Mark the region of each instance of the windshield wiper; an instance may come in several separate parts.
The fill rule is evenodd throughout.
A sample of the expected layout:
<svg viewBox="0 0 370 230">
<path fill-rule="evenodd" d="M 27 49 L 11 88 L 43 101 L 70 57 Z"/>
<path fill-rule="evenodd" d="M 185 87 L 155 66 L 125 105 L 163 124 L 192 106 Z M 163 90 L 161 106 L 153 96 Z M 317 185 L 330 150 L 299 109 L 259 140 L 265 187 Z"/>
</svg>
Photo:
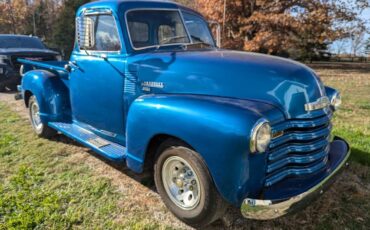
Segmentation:
<svg viewBox="0 0 370 230">
<path fill-rule="evenodd" d="M 192 35 L 191 34 L 191 38 L 194 40 L 196 40 L 196 41 L 195 43 L 187 44 L 188 46 L 193 45 L 205 45 L 210 47 L 214 47 L 213 45 L 208 43 L 204 41 L 200 38 L 196 36 Z"/>
</svg>

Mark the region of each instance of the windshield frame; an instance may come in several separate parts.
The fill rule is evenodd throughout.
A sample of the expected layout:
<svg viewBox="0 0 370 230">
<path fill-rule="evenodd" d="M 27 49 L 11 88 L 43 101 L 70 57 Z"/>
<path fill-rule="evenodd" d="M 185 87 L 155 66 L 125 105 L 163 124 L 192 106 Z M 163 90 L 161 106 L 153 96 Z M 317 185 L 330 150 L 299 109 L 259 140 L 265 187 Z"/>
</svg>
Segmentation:
<svg viewBox="0 0 370 230">
<path fill-rule="evenodd" d="M 128 39 L 131 47 L 134 51 L 138 51 L 152 48 L 156 48 L 174 46 L 186 46 L 196 44 L 198 43 L 194 43 L 192 37 L 189 32 L 184 19 L 182 11 L 180 8 L 158 8 L 154 7 L 152 8 L 133 8 L 126 11 L 124 17 L 126 29 L 128 35 Z M 153 45 L 142 47 L 135 47 L 133 44 L 127 18 L 128 13 L 129 13 L 134 11 L 171 11 L 178 12 L 183 25 L 189 42 L 185 43 L 174 43 Z M 214 40 L 213 36 L 211 36 L 213 40 Z"/>
</svg>

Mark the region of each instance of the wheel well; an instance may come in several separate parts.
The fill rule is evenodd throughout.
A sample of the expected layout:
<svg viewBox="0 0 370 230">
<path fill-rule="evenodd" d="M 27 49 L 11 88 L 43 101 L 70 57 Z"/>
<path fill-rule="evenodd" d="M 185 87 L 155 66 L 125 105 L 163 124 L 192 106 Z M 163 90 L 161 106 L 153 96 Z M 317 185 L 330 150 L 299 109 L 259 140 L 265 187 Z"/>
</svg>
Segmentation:
<svg viewBox="0 0 370 230">
<path fill-rule="evenodd" d="M 183 143 L 183 145 L 191 149 L 193 149 L 191 146 L 181 139 L 174 136 L 163 134 L 158 134 L 151 139 L 147 148 L 146 155 L 145 154 L 144 169 L 146 171 L 152 171 L 156 157 L 156 155 L 157 151 L 161 144 L 170 139 L 174 139 L 182 143 Z"/>
<path fill-rule="evenodd" d="M 32 92 L 27 90 L 26 92 L 25 90 L 24 97 L 25 106 L 28 108 L 29 100 L 32 95 L 33 95 Z"/>
</svg>

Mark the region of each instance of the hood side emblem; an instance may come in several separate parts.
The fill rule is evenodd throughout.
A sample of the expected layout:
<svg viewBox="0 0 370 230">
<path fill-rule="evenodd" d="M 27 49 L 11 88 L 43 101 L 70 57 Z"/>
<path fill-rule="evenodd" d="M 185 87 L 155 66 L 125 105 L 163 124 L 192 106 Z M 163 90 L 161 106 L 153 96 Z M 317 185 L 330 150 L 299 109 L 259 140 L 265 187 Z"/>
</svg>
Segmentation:
<svg viewBox="0 0 370 230">
<path fill-rule="evenodd" d="M 145 81 L 141 83 L 142 89 L 144 91 L 150 92 L 151 90 L 151 88 L 155 88 L 162 89 L 164 88 L 164 83 L 162 82 L 153 82 Z"/>
<path fill-rule="evenodd" d="M 330 106 L 330 101 L 328 97 L 326 96 L 319 98 L 317 101 L 310 103 L 305 104 L 305 109 L 307 112 L 322 109 L 327 107 Z"/>
</svg>

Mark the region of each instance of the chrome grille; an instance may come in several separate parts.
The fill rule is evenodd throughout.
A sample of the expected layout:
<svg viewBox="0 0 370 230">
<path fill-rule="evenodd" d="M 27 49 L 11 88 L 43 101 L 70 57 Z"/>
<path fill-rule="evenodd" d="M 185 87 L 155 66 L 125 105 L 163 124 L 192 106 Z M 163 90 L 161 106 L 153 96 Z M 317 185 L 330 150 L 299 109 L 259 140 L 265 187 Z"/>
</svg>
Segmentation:
<svg viewBox="0 0 370 230">
<path fill-rule="evenodd" d="M 283 135 L 273 139 L 270 145 L 267 162 L 265 186 L 268 187 L 288 177 L 304 176 L 313 174 L 318 172 L 325 168 L 328 158 L 330 138 L 330 134 L 332 129 L 331 120 L 332 114 L 327 115 L 311 119 L 291 120 L 273 126 L 272 130 L 274 133 L 283 132 Z"/>
</svg>

